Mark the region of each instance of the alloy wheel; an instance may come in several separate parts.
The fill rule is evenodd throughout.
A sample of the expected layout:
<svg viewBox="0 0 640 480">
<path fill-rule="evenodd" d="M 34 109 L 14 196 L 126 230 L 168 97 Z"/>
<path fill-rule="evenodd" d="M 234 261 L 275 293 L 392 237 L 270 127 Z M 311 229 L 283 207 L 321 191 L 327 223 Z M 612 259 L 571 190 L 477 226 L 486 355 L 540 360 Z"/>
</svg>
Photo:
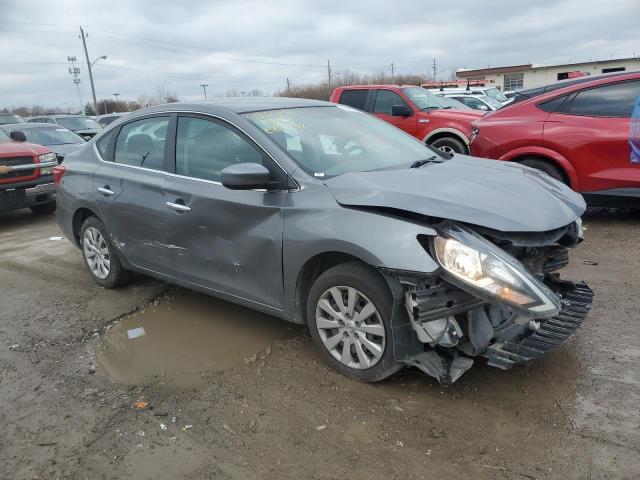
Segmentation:
<svg viewBox="0 0 640 480">
<path fill-rule="evenodd" d="M 316 308 L 316 327 L 324 346 L 330 354 L 344 365 L 356 369 L 364 369 L 371 368 L 379 362 L 385 350 L 385 342 L 386 338 L 385 329 L 382 319 L 375 305 L 361 292 L 353 287 L 343 286 L 335 286 L 327 290 L 320 296 Z"/>
<path fill-rule="evenodd" d="M 87 227 L 84 233 L 83 242 L 83 248 L 87 265 L 93 274 L 100 279 L 104 280 L 109 276 L 111 265 L 109 249 L 103 236 L 99 230 L 93 227 Z"/>
</svg>

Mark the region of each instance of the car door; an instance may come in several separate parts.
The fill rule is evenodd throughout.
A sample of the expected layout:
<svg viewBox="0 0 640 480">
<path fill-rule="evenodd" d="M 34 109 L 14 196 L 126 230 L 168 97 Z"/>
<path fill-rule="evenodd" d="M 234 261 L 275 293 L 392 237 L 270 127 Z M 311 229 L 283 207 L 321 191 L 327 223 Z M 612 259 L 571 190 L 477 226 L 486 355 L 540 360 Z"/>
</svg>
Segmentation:
<svg viewBox="0 0 640 480">
<path fill-rule="evenodd" d="M 183 280 L 216 291 L 278 309 L 283 308 L 282 247 L 283 221 L 282 207 L 287 195 L 286 176 L 280 167 L 259 147 L 235 127 L 223 121 L 202 115 L 180 115 L 177 120 L 175 143 L 175 172 L 166 188 L 165 201 L 171 210 L 171 218 L 168 224 L 166 242 L 171 252 L 174 275 Z M 221 185 L 221 171 L 230 164 L 260 162 L 272 172 L 273 180 L 284 187 L 273 191 L 231 190 Z"/>
<path fill-rule="evenodd" d="M 392 90 L 382 89 L 378 89 L 374 98 L 372 113 L 377 117 L 393 125 L 414 136 L 417 134 L 417 116 L 413 107 L 408 104 L 401 96 Z M 410 116 L 392 116 L 392 106 L 405 106 L 414 111 L 414 114 Z"/>
<path fill-rule="evenodd" d="M 165 151 L 167 146 L 166 137 L 170 120 L 168 115 L 158 115 L 132 121 L 120 127 L 98 141 L 96 145 L 98 152 L 102 151 L 103 158 L 94 174 L 95 197 L 99 211 L 116 245 L 130 263 L 141 268 L 160 273 L 168 273 L 170 269 L 170 256 L 164 240 L 167 221 L 171 212 L 166 208 L 164 188 L 167 176 L 164 171 Z M 155 140 L 144 132 L 150 129 L 164 131 L 164 137 L 160 136 Z M 107 146 L 103 145 L 104 140 L 111 143 Z"/>
<path fill-rule="evenodd" d="M 629 142 L 630 126 L 630 119 L 634 104 L 640 95 L 640 80 L 620 82 L 590 88 L 565 96 L 561 101 L 557 98 L 544 103 L 557 106 L 544 124 L 543 145 L 559 152 L 572 163 L 578 175 L 581 191 L 594 191 L 617 188 L 640 187 L 640 165 L 632 162 Z"/>
</svg>

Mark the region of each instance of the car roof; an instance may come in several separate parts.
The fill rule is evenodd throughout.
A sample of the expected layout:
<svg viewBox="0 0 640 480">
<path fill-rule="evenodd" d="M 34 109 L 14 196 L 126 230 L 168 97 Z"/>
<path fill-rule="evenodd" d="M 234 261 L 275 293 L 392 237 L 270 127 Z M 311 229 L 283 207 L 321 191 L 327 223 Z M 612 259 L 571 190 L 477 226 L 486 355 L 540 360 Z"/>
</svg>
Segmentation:
<svg viewBox="0 0 640 480">
<path fill-rule="evenodd" d="M 136 114 L 142 112 L 147 113 L 172 111 L 188 111 L 193 110 L 207 113 L 216 113 L 221 111 L 221 110 L 238 114 L 261 111 L 293 108 L 314 107 L 336 107 L 336 104 L 323 101 L 299 98 L 277 97 L 251 97 L 249 98 L 232 98 L 218 99 L 209 101 L 187 102 L 175 102 L 146 108 L 135 112 Z"/>
<path fill-rule="evenodd" d="M 49 123 L 37 122 L 28 122 L 30 123 L 24 122 L 26 123 L 19 123 L 5 124 L 1 126 L 4 128 L 8 127 L 13 128 L 25 129 L 40 128 L 54 128 L 56 129 L 65 128 L 58 125 Z"/>
<path fill-rule="evenodd" d="M 415 87 L 422 88 L 417 85 L 407 84 L 401 85 L 379 84 L 365 84 L 363 85 L 354 85 L 342 86 L 335 88 L 343 90 L 354 89 L 399 89 L 406 88 Z"/>
<path fill-rule="evenodd" d="M 611 79 L 615 80 L 619 77 L 627 77 L 630 79 L 634 79 L 640 77 L 640 71 L 636 71 L 632 72 L 617 72 L 592 76 L 587 76 L 561 81 L 543 86 L 520 90 L 517 89 L 513 104 L 524 100 L 537 97 L 558 90 L 579 85 L 589 86 L 590 83 L 594 83 L 598 84 L 605 80 Z"/>
<path fill-rule="evenodd" d="M 93 117 L 95 119 L 99 119 L 114 116 L 122 116 L 132 112 L 113 112 L 111 113 L 103 114 Z"/>
</svg>

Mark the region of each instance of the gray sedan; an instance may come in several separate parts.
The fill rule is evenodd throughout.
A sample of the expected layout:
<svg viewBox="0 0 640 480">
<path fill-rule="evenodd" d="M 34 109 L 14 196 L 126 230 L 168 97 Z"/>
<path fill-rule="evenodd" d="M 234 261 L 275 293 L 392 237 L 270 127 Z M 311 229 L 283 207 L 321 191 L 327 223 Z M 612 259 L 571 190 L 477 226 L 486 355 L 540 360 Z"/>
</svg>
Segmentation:
<svg viewBox="0 0 640 480">
<path fill-rule="evenodd" d="M 99 134 L 57 168 L 59 223 L 68 238 L 79 247 L 94 281 L 108 288 L 124 284 L 132 272 L 140 272 L 309 326 L 314 341 L 327 362 L 345 375 L 365 381 L 380 381 L 408 365 L 417 367 L 445 384 L 453 382 L 479 358 L 501 369 L 534 359 L 566 340 L 580 325 L 591 306 L 592 291 L 584 284 L 560 280 L 558 271 L 568 264 L 568 249 L 582 241 L 580 217 L 586 207 L 581 196 L 541 172 L 516 164 L 446 154 L 429 148 L 395 128 L 360 111 L 340 105 L 302 99 L 260 98 L 163 105 L 141 110 Z"/>
</svg>

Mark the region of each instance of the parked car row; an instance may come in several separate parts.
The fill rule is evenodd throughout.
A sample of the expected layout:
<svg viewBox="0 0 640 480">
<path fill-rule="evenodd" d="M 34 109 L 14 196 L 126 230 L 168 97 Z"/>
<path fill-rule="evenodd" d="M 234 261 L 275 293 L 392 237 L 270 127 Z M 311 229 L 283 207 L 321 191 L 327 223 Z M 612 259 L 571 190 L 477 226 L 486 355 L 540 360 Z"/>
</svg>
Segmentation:
<svg viewBox="0 0 640 480">
<path fill-rule="evenodd" d="M 449 153 L 470 154 L 480 157 L 515 162 L 541 170 L 553 178 L 584 194 L 592 204 L 640 207 L 640 159 L 635 161 L 632 152 L 640 152 L 640 134 L 631 128 L 632 113 L 640 98 L 640 72 L 625 72 L 578 78 L 534 89 L 519 91 L 511 99 L 495 94 L 495 88 L 445 89 L 431 91 L 411 86 L 349 86 L 335 89 L 331 97 L 332 102 L 348 105 L 370 113 L 401 129 L 425 143 Z M 438 104 L 446 100 L 455 100 L 477 109 L 473 111 Z M 482 110 L 476 102 L 485 102 L 487 108 Z"/>
</svg>

